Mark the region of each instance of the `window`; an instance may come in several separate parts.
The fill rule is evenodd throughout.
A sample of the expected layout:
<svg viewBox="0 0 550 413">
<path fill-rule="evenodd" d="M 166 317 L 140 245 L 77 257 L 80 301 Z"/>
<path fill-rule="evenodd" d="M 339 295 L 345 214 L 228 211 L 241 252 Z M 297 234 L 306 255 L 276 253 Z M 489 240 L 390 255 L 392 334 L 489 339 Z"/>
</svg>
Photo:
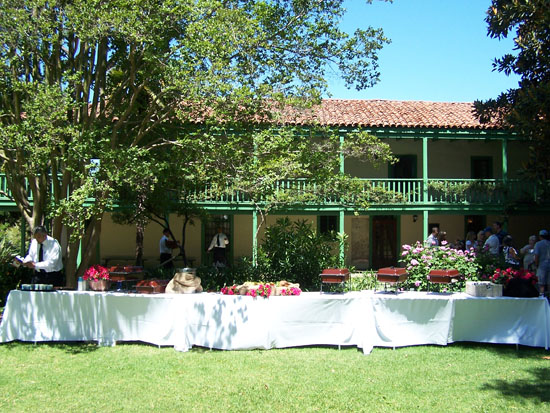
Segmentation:
<svg viewBox="0 0 550 413">
<path fill-rule="evenodd" d="M 492 157 L 471 157 L 471 179 L 493 179 L 493 166 Z"/>
<path fill-rule="evenodd" d="M 338 217 L 335 215 L 328 215 L 324 216 L 324 215 L 319 217 L 319 232 L 322 234 L 327 234 L 331 232 L 332 231 L 338 232 Z"/>
</svg>

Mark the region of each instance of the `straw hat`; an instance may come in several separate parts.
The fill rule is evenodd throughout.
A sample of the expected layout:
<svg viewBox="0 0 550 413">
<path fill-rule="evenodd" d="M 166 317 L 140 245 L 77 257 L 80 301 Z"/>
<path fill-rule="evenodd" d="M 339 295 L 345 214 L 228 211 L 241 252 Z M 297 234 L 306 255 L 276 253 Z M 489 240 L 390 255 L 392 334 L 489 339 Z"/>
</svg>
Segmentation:
<svg viewBox="0 0 550 413">
<path fill-rule="evenodd" d="M 203 291 L 201 284 L 201 279 L 197 277 L 192 273 L 188 272 L 177 272 L 168 284 L 166 288 L 166 293 L 181 293 L 185 294 L 194 293 L 198 293 Z"/>
</svg>

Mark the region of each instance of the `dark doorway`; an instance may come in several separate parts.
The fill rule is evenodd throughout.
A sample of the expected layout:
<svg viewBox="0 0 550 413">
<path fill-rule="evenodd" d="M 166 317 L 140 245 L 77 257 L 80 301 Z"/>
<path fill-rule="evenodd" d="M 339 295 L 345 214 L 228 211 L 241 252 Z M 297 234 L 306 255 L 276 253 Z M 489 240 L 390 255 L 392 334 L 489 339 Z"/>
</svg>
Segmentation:
<svg viewBox="0 0 550 413">
<path fill-rule="evenodd" d="M 465 234 L 466 234 L 470 231 L 472 231 L 476 233 L 486 227 L 486 216 L 482 215 L 469 215 L 465 216 Z"/>
<path fill-rule="evenodd" d="M 389 165 L 389 178 L 394 178 L 413 179 L 417 177 L 417 159 L 416 155 L 395 155 L 398 159 L 397 163 Z"/>
<path fill-rule="evenodd" d="M 390 266 L 397 266 L 397 219 L 393 216 L 372 216 L 372 238 L 371 242 L 372 248 L 372 268 L 377 269 Z"/>
<path fill-rule="evenodd" d="M 229 243 L 226 248 L 226 256 L 228 263 L 232 264 L 232 244 L 233 240 L 232 235 L 231 221 L 231 216 L 225 215 L 210 215 L 204 225 L 204 239 L 203 252 L 205 252 L 205 259 L 203 259 L 203 265 L 212 265 L 213 255 L 214 254 L 206 252 L 213 238 L 218 232 L 218 228 L 222 228 L 222 232 L 226 234 L 229 240 Z"/>
<path fill-rule="evenodd" d="M 471 175 L 472 179 L 493 179 L 493 164 L 492 157 L 484 157 L 473 156 L 471 159 Z"/>
</svg>

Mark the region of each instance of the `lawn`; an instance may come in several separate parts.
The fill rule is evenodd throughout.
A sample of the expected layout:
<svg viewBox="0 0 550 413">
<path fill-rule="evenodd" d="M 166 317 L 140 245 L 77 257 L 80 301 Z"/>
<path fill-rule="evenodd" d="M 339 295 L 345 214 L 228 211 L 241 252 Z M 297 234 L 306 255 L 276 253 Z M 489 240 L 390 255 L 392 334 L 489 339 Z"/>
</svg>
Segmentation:
<svg viewBox="0 0 550 413">
<path fill-rule="evenodd" d="M 98 347 L 93 344 L 43 344 L 9 343 L 0 346 L 0 412 L 36 412 L 61 411 L 80 412 L 157 411 L 230 412 L 385 411 L 450 411 L 457 412 L 550 411 L 550 351 L 525 347 L 466 344 L 456 344 L 445 347 L 427 346 L 400 348 L 395 350 L 375 348 L 371 354 L 366 356 L 356 348 L 301 348 L 261 351 L 212 351 L 196 348 L 187 353 L 141 344 L 122 344 L 115 347 Z"/>
</svg>

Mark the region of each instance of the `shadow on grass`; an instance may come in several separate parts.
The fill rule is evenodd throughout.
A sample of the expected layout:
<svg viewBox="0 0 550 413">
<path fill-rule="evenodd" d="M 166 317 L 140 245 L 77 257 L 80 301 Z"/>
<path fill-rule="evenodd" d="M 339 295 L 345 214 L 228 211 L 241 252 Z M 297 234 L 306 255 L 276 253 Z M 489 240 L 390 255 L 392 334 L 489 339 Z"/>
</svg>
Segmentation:
<svg viewBox="0 0 550 413">
<path fill-rule="evenodd" d="M 515 358 L 537 358 L 550 357 L 550 351 L 537 347 L 533 347 L 511 344 L 496 344 L 486 343 L 464 342 L 456 342 L 448 345 L 456 348 L 460 348 L 465 350 L 490 352 L 500 357 Z"/>
<path fill-rule="evenodd" d="M 40 347 L 46 346 L 48 348 L 61 350 L 69 354 L 82 354 L 91 353 L 95 351 L 100 347 L 94 342 L 40 342 L 34 343 L 16 341 L 2 344 L 2 348 L 10 350 L 20 350 L 33 351 Z"/>
<path fill-rule="evenodd" d="M 550 393 L 548 390 L 550 387 L 550 368 L 536 368 L 528 371 L 532 376 L 531 378 L 515 380 L 516 381 L 498 380 L 488 384 L 484 384 L 481 388 L 481 390 L 498 392 L 504 397 L 515 398 L 513 399 L 521 398 L 533 400 L 540 402 L 550 402 Z"/>
</svg>

